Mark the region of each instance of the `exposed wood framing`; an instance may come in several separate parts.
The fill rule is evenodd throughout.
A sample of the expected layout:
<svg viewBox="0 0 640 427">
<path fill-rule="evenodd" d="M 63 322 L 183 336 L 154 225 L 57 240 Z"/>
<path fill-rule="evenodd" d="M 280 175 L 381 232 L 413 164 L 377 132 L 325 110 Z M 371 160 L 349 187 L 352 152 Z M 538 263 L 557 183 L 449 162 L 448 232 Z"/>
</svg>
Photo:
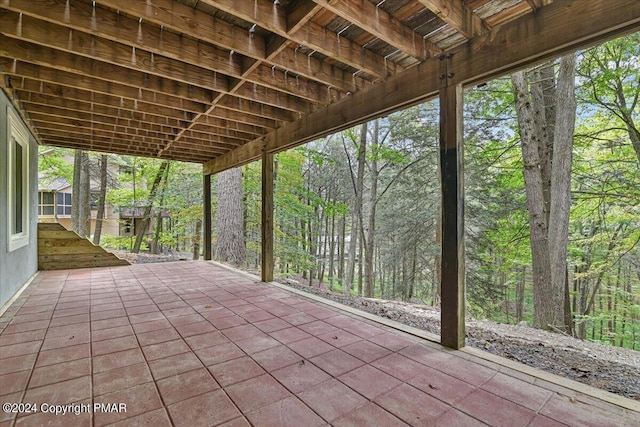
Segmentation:
<svg viewBox="0 0 640 427">
<path fill-rule="evenodd" d="M 441 260 L 441 343 L 445 346 L 458 349 L 465 346 L 465 267 L 464 244 L 464 208 L 463 137 L 463 85 L 448 86 L 448 78 L 444 77 L 445 85 L 440 91 L 440 176 L 442 197 L 441 214 L 442 231 Z"/>
<path fill-rule="evenodd" d="M 581 48 L 637 30 L 640 26 L 640 3 L 633 0 L 621 0 L 614 2 L 603 0 L 592 0 L 586 8 L 581 3 L 568 0 L 557 0 L 551 4 L 539 9 L 536 14 L 529 14 L 510 22 L 491 32 L 474 38 L 453 51 L 451 84 L 474 84 L 494 78 L 514 70 L 561 55 L 567 52 Z M 418 65 L 375 85 L 369 89 L 357 92 L 347 99 L 334 103 L 206 163 L 204 173 L 215 173 L 259 159 L 264 144 L 270 152 L 278 152 L 307 142 L 327 134 L 348 128 L 364 121 L 437 96 L 440 84 L 438 58 L 429 58 Z"/>
<path fill-rule="evenodd" d="M 470 7 L 461 0 L 419 0 L 423 5 L 435 13 L 442 20 L 461 33 L 467 38 L 471 38 L 484 32 L 484 24 L 478 16 L 474 15 Z"/>
</svg>

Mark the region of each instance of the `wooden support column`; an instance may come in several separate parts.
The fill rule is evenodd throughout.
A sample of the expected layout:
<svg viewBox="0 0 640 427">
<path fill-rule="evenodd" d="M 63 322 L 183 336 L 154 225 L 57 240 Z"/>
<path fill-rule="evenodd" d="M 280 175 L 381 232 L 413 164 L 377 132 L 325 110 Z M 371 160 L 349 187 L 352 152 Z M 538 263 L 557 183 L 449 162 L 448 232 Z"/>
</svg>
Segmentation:
<svg viewBox="0 0 640 427">
<path fill-rule="evenodd" d="M 465 345 L 465 263 L 464 240 L 464 184 L 463 161 L 463 89 L 461 84 L 450 84 L 453 73 L 447 70 L 450 56 L 442 59 L 444 72 L 440 76 L 443 82 L 439 93 L 440 99 L 440 170 L 442 201 L 441 211 L 442 219 L 441 305 L 441 344 L 450 348 L 459 349 Z"/>
<path fill-rule="evenodd" d="M 264 150 L 262 154 L 262 215 L 261 238 L 261 248 L 262 252 L 261 263 L 261 277 L 263 282 L 269 282 L 273 281 L 274 273 L 274 241 L 273 218 L 274 204 L 273 200 L 274 194 L 274 155 Z"/>
<path fill-rule="evenodd" d="M 211 238 L 212 232 L 212 223 L 211 200 L 211 175 L 207 174 L 203 174 L 203 203 L 204 237 L 203 241 L 204 247 L 204 260 L 212 260 L 212 242 Z"/>
</svg>

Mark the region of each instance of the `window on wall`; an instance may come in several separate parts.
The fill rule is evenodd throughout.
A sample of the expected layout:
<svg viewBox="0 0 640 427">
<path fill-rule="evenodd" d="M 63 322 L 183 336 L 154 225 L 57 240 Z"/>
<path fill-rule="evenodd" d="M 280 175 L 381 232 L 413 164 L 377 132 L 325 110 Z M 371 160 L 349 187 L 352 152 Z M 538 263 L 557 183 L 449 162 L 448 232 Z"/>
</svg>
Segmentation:
<svg viewBox="0 0 640 427">
<path fill-rule="evenodd" d="M 7 169 L 8 175 L 7 179 L 8 209 L 7 215 L 8 241 L 8 251 L 12 251 L 28 244 L 29 238 L 29 181 L 28 177 L 29 139 L 27 131 L 9 106 L 7 112 Z"/>
<path fill-rule="evenodd" d="M 54 216 L 55 210 L 55 196 L 53 192 L 44 192 L 40 191 L 39 194 L 39 216 Z"/>
<path fill-rule="evenodd" d="M 58 217 L 63 216 L 70 216 L 72 207 L 72 193 L 67 193 L 57 192 L 56 195 L 56 214 Z"/>
</svg>

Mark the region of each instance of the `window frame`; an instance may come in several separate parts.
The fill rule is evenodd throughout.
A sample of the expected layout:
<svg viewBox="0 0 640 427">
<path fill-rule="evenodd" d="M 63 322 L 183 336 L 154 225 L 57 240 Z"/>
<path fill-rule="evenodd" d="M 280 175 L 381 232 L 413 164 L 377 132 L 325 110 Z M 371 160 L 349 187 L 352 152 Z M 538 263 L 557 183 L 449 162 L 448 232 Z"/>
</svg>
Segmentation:
<svg viewBox="0 0 640 427">
<path fill-rule="evenodd" d="M 24 246 L 28 245 L 30 234 L 30 196 L 31 198 L 29 175 L 30 143 L 29 133 L 18 116 L 13 111 L 9 105 L 7 111 L 7 202 L 7 248 L 8 252 L 14 251 Z M 16 232 L 14 225 L 16 218 L 16 207 L 17 207 L 15 190 L 17 179 L 16 175 L 15 152 L 14 144 L 20 145 L 22 153 L 21 175 L 20 179 L 21 185 L 21 201 L 20 206 L 22 219 L 20 232 Z"/>
<path fill-rule="evenodd" d="M 53 191 L 43 191 L 39 191 L 38 204 L 38 216 L 48 218 L 55 218 L 56 208 L 56 193 Z M 51 203 L 45 203 L 44 198 L 45 194 L 51 195 L 52 200 Z M 51 208 L 52 212 L 50 215 L 44 212 L 44 208 Z"/>
</svg>

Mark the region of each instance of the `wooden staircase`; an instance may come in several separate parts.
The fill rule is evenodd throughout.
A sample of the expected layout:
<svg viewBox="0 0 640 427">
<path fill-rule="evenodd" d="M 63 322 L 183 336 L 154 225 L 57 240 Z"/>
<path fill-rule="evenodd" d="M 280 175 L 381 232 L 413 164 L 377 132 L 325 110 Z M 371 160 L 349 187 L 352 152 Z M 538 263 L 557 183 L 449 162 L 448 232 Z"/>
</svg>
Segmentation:
<svg viewBox="0 0 640 427">
<path fill-rule="evenodd" d="M 121 259 L 116 256 L 75 233 L 66 229 L 58 223 L 38 223 L 38 270 L 58 270 L 84 268 L 131 265 L 128 261 Z"/>
</svg>

